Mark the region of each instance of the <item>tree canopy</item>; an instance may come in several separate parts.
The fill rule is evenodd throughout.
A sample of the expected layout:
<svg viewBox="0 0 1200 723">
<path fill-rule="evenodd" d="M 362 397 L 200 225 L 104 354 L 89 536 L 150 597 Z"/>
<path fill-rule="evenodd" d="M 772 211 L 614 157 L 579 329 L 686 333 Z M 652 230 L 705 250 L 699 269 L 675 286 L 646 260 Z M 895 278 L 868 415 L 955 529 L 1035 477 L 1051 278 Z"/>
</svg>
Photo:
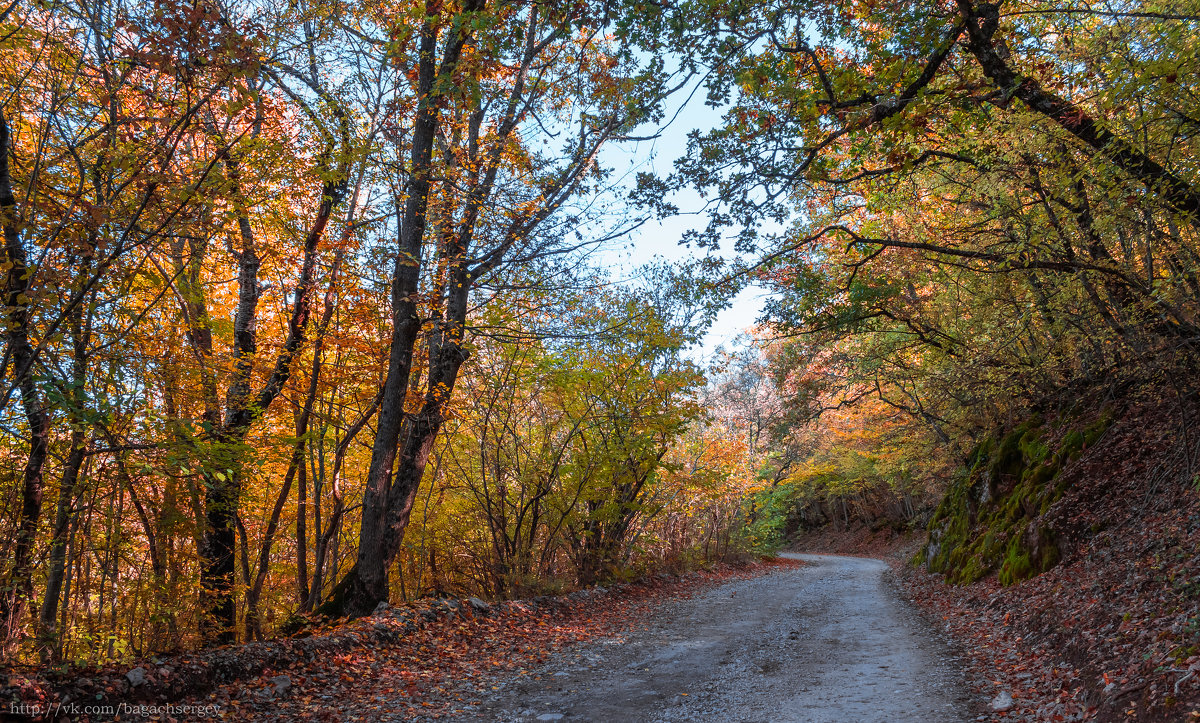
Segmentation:
<svg viewBox="0 0 1200 723">
<path fill-rule="evenodd" d="M 172 5 L 53 0 L 0 10 L 0 213 L 5 307 L 0 375 L 0 619 L 6 659 L 91 662 L 271 635 L 312 615 L 366 615 L 383 602 L 440 592 L 516 597 L 773 547 L 793 528 L 882 509 L 908 524 L 941 495 L 954 467 L 992 430 L 1086 394 L 1144 384 L 1187 386 L 1200 330 L 1200 171 L 1196 158 L 1199 9 L 1191 2 L 788 0 L 539 3 L 514 0 Z M 672 214 L 684 190 L 705 198 L 705 226 L 682 236 L 700 258 L 648 265 L 623 281 L 605 244 L 630 238 L 652 214 Z M 668 134 L 696 91 L 723 115 L 718 127 L 694 131 L 670 173 L 609 168 L 605 150 Z M 692 353 L 731 292 L 754 283 L 770 295 L 745 344 L 704 369 Z"/>
</svg>

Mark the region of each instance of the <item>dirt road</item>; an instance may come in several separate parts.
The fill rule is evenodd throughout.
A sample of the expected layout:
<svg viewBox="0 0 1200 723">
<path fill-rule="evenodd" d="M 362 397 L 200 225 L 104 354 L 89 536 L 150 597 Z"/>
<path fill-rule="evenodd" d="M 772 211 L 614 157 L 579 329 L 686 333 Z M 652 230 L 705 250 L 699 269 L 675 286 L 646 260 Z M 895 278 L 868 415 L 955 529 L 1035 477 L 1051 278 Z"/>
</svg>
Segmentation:
<svg viewBox="0 0 1200 723">
<path fill-rule="evenodd" d="M 955 657 L 882 579 L 887 566 L 879 560 L 825 555 L 793 555 L 809 564 L 753 579 L 730 583 L 659 610 L 647 629 L 569 649 L 537 671 L 540 681 L 526 676 L 503 685 L 477 712 L 476 721 L 745 721 L 823 723 L 904 722 L 947 723 L 967 720 L 966 699 Z"/>
</svg>

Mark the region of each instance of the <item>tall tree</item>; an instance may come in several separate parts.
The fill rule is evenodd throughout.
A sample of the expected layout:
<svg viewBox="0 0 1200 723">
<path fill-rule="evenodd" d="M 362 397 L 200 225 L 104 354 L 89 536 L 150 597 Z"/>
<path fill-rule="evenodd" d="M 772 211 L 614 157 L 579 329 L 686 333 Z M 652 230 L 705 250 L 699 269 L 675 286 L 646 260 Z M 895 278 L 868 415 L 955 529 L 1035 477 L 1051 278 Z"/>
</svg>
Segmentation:
<svg viewBox="0 0 1200 723">
<path fill-rule="evenodd" d="M 470 0 L 460 8 L 428 7 L 411 70 L 416 83 L 409 157 L 397 210 L 399 246 L 391 282 L 392 333 L 387 372 L 365 494 L 356 565 L 343 580 L 325 609 L 361 616 L 388 598 L 388 570 L 400 545 L 416 493 L 467 351 L 464 342 L 472 292 L 500 267 L 569 252 L 580 244 L 565 239 L 550 221 L 590 182 L 598 178 L 596 159 L 602 145 L 655 114 L 663 83 L 654 62 L 644 69 L 632 51 L 604 35 L 605 8 L 586 4 L 565 8 L 502 2 L 492 7 Z M 404 403 L 413 385 L 414 355 L 423 341 L 425 360 L 424 392 L 412 410 Z M 567 139 L 558 159 L 538 152 L 530 145 L 541 131 L 547 143 L 560 134 Z M 432 300 L 425 309 L 419 304 L 422 295 Z"/>
</svg>

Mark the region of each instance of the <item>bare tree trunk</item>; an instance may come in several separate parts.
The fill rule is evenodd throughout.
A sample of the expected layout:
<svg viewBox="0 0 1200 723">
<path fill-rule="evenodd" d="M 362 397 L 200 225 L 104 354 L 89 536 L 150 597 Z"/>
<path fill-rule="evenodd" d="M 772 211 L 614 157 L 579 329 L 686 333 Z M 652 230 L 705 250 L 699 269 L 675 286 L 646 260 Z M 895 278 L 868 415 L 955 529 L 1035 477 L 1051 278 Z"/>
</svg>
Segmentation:
<svg viewBox="0 0 1200 723">
<path fill-rule="evenodd" d="M 52 662 L 60 658 L 62 648 L 57 635 L 56 624 L 66 565 L 66 539 L 73 514 L 72 510 L 80 468 L 84 462 L 86 436 L 82 427 L 78 427 L 71 434 L 71 448 L 65 463 L 56 509 L 55 522 L 51 537 L 46 586 L 39 617 L 39 655 L 43 662 Z"/>
<path fill-rule="evenodd" d="M 35 352 L 29 340 L 29 316 L 31 275 L 21 237 L 20 220 L 13 191 L 9 161 L 11 150 L 10 130 L 5 117 L 0 110 L 0 224 L 3 228 L 4 246 L 3 260 L 8 267 L 5 284 L 8 329 L 3 371 L 11 370 L 13 383 L 19 391 L 28 429 L 29 449 L 22 475 L 20 520 L 13 552 L 13 562 L 0 591 L 0 632 L 10 642 L 19 637 L 20 623 L 33 598 L 31 567 L 34 540 L 42 506 L 43 468 L 48 455 L 50 420 L 34 380 Z"/>
</svg>

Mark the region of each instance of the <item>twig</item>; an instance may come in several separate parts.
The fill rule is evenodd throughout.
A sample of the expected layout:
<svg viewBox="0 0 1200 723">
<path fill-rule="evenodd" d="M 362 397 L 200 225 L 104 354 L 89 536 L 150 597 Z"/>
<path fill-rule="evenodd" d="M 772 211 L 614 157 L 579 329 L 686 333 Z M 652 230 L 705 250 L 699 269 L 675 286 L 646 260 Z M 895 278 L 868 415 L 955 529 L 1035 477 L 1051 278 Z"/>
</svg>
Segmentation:
<svg viewBox="0 0 1200 723">
<path fill-rule="evenodd" d="M 1187 681 L 1196 677 L 1198 668 L 1194 665 L 1186 670 L 1172 669 L 1168 672 L 1182 673 L 1186 673 L 1183 677 L 1179 678 L 1174 684 L 1174 694 L 1177 695 L 1180 693 L 1180 686 Z"/>
</svg>

